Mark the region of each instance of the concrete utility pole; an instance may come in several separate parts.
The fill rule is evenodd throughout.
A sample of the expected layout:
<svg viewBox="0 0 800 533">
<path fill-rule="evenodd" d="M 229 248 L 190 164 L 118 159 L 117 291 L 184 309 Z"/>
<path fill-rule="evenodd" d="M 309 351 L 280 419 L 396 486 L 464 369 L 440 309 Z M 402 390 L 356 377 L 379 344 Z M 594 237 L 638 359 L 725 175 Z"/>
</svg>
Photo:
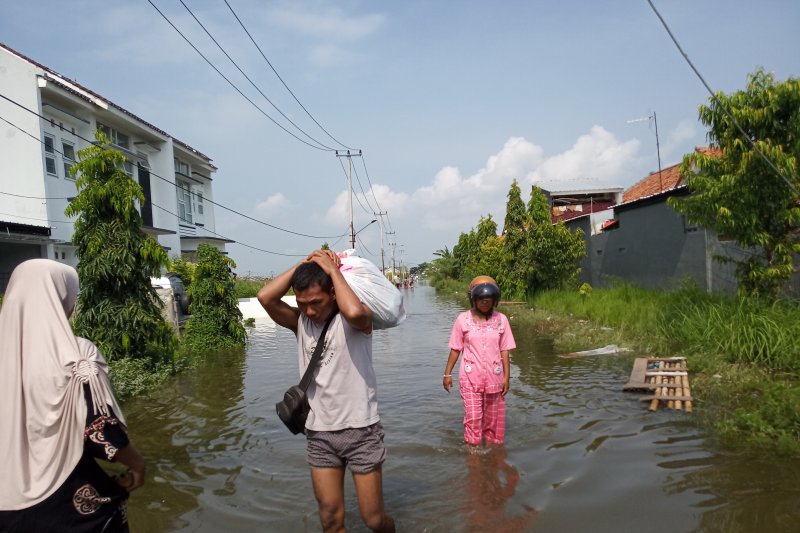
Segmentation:
<svg viewBox="0 0 800 533">
<path fill-rule="evenodd" d="M 394 242 L 390 242 L 389 244 L 391 247 L 392 275 L 393 279 L 394 282 L 395 272 L 396 272 L 395 267 L 395 247 L 396 243 Z M 387 235 L 391 235 L 394 236 L 395 232 L 387 232 Z M 394 238 L 393 236 L 392 239 Z"/>
<path fill-rule="evenodd" d="M 385 211 L 383 212 L 374 213 L 374 215 L 378 217 L 380 227 L 381 237 L 381 255 L 382 267 L 381 271 L 385 274 L 384 251 L 384 237 L 383 216 L 389 213 Z"/>
<path fill-rule="evenodd" d="M 361 151 L 357 154 L 351 154 L 350 150 L 346 150 L 346 154 L 340 154 L 338 150 L 336 152 L 336 157 L 346 157 L 348 161 L 347 177 L 348 187 L 348 207 L 349 217 L 350 239 L 351 248 L 355 249 L 355 235 L 353 215 L 353 199 L 352 176 L 352 157 L 361 157 Z"/>
</svg>

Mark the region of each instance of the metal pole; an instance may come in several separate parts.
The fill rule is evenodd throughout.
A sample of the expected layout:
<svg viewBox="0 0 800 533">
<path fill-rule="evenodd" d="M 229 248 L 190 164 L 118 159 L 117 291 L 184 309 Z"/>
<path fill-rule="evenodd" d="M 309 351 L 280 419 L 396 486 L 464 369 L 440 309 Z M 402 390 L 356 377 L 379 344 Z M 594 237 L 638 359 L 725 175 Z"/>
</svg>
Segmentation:
<svg viewBox="0 0 800 533">
<path fill-rule="evenodd" d="M 653 114 L 653 118 L 655 127 L 655 131 L 657 147 L 658 168 L 659 174 L 659 192 L 663 192 L 662 172 L 660 155 L 660 151 L 658 130 L 657 123 L 656 113 L 654 110 Z"/>
</svg>

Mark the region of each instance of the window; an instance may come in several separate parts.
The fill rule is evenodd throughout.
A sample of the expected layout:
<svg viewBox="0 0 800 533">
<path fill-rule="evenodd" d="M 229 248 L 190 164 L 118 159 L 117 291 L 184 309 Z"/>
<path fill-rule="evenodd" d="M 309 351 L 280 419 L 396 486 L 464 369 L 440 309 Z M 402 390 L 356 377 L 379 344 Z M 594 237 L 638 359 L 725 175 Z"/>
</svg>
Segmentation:
<svg viewBox="0 0 800 533">
<path fill-rule="evenodd" d="M 45 133 L 44 140 L 45 164 L 46 172 L 51 175 L 57 176 L 56 160 L 55 145 L 55 137 L 54 137 Z"/>
<path fill-rule="evenodd" d="M 63 156 L 64 176 L 69 179 L 73 179 L 69 172 L 69 170 L 75 162 L 75 156 L 74 145 L 66 141 L 62 140 L 62 152 Z"/>
<path fill-rule="evenodd" d="M 201 215 L 205 214 L 204 213 L 203 206 L 203 192 L 198 190 L 195 194 L 196 198 L 196 203 L 197 213 Z"/>
<path fill-rule="evenodd" d="M 192 197 L 189 183 L 178 181 L 177 196 L 177 203 L 178 213 L 180 221 L 188 223 L 192 223 Z"/>
<path fill-rule="evenodd" d="M 96 127 L 101 131 L 111 140 L 112 144 L 125 149 L 130 150 L 130 140 L 129 136 L 118 131 L 108 126 L 102 124 L 98 122 Z"/>
<path fill-rule="evenodd" d="M 174 158 L 174 162 L 175 172 L 182 174 L 189 177 L 189 165 L 185 162 L 182 161 L 177 158 Z"/>
</svg>

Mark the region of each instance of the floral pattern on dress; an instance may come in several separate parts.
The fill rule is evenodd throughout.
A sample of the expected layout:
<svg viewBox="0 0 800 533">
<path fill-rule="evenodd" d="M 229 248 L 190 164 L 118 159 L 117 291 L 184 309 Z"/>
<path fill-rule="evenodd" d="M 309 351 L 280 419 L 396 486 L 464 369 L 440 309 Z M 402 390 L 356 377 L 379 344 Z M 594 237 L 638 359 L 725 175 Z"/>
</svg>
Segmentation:
<svg viewBox="0 0 800 533">
<path fill-rule="evenodd" d="M 96 489 L 91 484 L 85 484 L 79 487 L 73 496 L 73 504 L 77 512 L 83 515 L 87 515 L 92 514 L 98 510 L 102 505 L 112 500 L 108 497 L 101 497 Z"/>
<path fill-rule="evenodd" d="M 108 441 L 105 432 L 106 425 L 118 426 L 119 422 L 117 418 L 105 416 L 100 416 L 87 426 L 84 433 L 84 439 L 103 447 L 104 452 L 108 460 L 112 460 L 119 449 Z"/>
</svg>

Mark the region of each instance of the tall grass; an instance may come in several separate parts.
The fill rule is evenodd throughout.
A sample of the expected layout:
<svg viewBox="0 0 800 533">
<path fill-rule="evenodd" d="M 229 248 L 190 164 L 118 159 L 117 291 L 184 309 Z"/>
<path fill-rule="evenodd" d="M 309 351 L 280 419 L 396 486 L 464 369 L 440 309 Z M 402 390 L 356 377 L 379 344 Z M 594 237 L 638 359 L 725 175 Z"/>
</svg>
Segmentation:
<svg viewBox="0 0 800 533">
<path fill-rule="evenodd" d="M 661 326 L 663 334 L 679 343 L 689 352 L 718 354 L 730 362 L 752 364 L 775 370 L 800 371 L 800 307 L 793 303 L 784 301 L 769 303 L 752 299 L 727 299 L 686 291 L 674 294 L 673 301 L 665 311 Z"/>
<path fill-rule="evenodd" d="M 643 289 L 625 283 L 607 289 L 595 290 L 585 297 L 576 291 L 552 291 L 539 294 L 534 299 L 534 304 L 539 307 L 570 314 L 609 326 L 620 328 L 633 335 L 646 338 L 649 343 L 662 349 L 677 350 L 688 353 L 718 356 L 729 362 L 753 364 L 772 370 L 800 371 L 800 307 L 796 303 L 783 301 L 771 303 L 750 299 L 737 299 L 708 294 L 689 286 L 673 292 Z"/>
</svg>

